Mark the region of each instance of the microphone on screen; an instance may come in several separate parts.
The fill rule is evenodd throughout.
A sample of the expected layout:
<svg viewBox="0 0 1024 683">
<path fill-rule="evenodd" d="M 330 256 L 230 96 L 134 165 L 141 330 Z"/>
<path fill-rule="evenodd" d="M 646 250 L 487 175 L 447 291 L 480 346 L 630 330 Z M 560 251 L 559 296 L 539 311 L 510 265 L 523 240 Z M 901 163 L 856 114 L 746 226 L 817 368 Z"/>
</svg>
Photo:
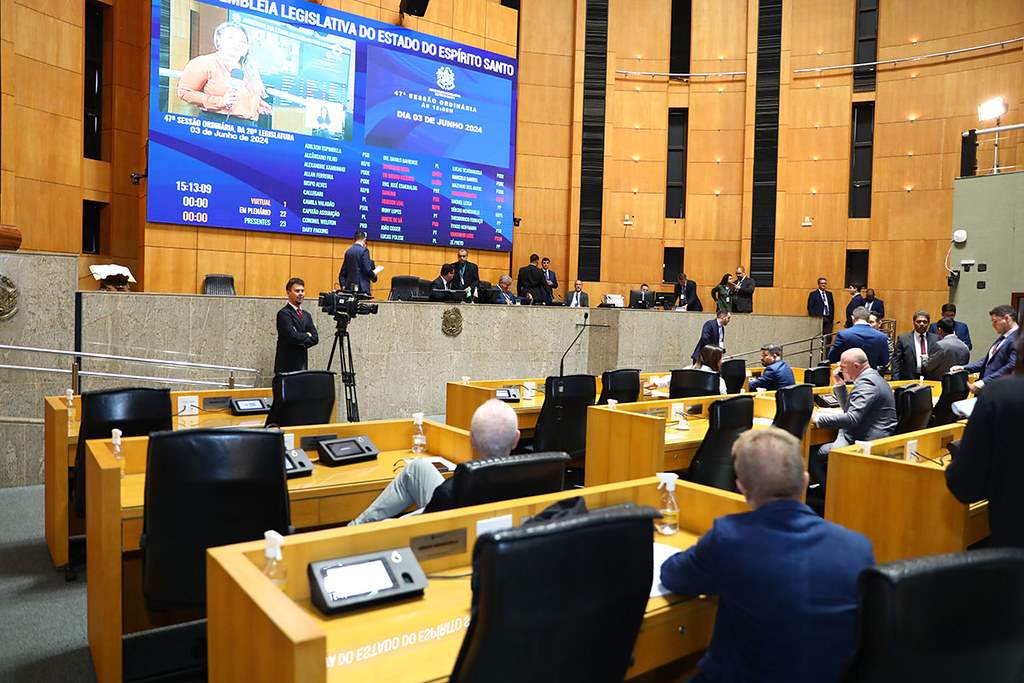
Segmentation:
<svg viewBox="0 0 1024 683">
<path fill-rule="evenodd" d="M 236 94 L 241 92 L 245 88 L 244 79 L 244 70 L 240 68 L 231 69 L 229 84 L 230 90 L 233 90 Z"/>
</svg>

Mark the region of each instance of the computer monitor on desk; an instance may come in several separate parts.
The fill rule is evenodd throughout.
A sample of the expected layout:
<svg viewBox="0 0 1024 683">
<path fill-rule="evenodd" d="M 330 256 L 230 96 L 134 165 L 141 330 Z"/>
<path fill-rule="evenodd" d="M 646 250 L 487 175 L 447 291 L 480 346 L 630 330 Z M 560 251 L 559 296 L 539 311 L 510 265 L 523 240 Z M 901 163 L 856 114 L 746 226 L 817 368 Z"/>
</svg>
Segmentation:
<svg viewBox="0 0 1024 683">
<path fill-rule="evenodd" d="M 430 295 L 430 301 L 439 302 L 459 302 L 467 300 L 466 290 L 456 290 L 432 289 Z"/>
<path fill-rule="evenodd" d="M 673 292 L 659 292 L 654 293 L 655 306 L 661 307 L 667 310 L 672 309 L 677 298 L 676 294 Z"/>
<path fill-rule="evenodd" d="M 648 309 L 653 307 L 655 302 L 654 293 L 650 291 L 632 290 L 631 289 L 629 299 L 629 308 L 636 309 Z"/>
</svg>

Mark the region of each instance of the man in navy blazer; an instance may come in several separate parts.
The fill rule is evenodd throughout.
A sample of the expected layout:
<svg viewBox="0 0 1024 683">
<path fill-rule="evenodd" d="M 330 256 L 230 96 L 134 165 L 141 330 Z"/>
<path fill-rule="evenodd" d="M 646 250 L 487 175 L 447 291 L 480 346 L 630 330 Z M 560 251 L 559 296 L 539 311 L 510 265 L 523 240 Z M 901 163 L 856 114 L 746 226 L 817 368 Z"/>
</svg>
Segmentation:
<svg viewBox="0 0 1024 683">
<path fill-rule="evenodd" d="M 885 333 L 871 327 L 868 321 L 870 313 L 865 307 L 861 306 L 852 311 L 853 326 L 842 330 L 836 334 L 834 341 L 828 354 L 828 359 L 833 363 L 838 363 L 843 352 L 851 348 L 861 348 L 867 356 L 872 368 L 881 368 L 889 363 L 890 355 L 888 338 Z"/>
<path fill-rule="evenodd" d="M 692 680 L 701 683 L 738 683 L 750 681 L 776 681 L 789 683 L 836 682 L 842 676 L 855 645 L 857 618 L 857 579 L 862 570 L 875 564 L 870 540 L 820 517 L 800 501 L 808 483 L 799 441 L 785 431 L 772 427 L 744 432 L 733 446 L 738 487 L 752 511 L 719 517 L 696 545 L 667 559 L 659 570 L 662 584 L 678 594 L 718 596 L 717 616 L 710 646 L 699 663 L 700 673 Z"/>
<path fill-rule="evenodd" d="M 371 282 L 377 282 L 377 276 L 375 272 L 375 265 L 369 254 L 369 250 L 366 246 L 366 233 L 360 230 L 355 233 L 355 242 L 345 253 L 343 262 L 339 275 L 339 283 L 342 289 L 348 291 L 356 291 L 369 294 L 371 290 Z"/>
<path fill-rule="evenodd" d="M 869 313 L 876 313 L 879 319 L 880 320 L 885 318 L 885 310 L 884 301 L 878 298 L 876 298 L 874 289 L 866 289 L 862 304 L 867 309 Z"/>
<path fill-rule="evenodd" d="M 986 354 L 981 358 L 963 367 L 953 365 L 951 372 L 962 370 L 972 373 L 980 373 L 980 378 L 968 386 L 973 393 L 978 394 L 987 383 L 1011 373 L 1017 361 L 1016 341 L 1019 330 L 1016 319 L 1016 312 L 1011 305 L 999 305 L 989 312 L 993 328 L 999 335 Z"/>
<path fill-rule="evenodd" d="M 776 344 L 766 344 L 761 347 L 762 358 L 761 362 L 765 369 L 762 376 L 750 379 L 749 384 L 750 391 L 754 391 L 758 389 L 775 390 L 782 387 L 790 386 L 795 384 L 795 377 L 790 366 L 782 358 L 783 351 L 781 346 Z"/>
<path fill-rule="evenodd" d="M 695 364 L 699 358 L 700 353 L 704 346 L 717 346 L 725 350 L 725 328 L 729 323 L 731 319 L 731 314 L 727 311 L 719 311 L 714 319 L 705 322 L 702 328 L 701 335 L 691 357 Z"/>
<path fill-rule="evenodd" d="M 299 278 L 291 278 L 286 282 L 287 304 L 277 313 L 276 324 L 278 335 L 275 352 L 274 373 L 299 371 L 307 369 L 309 348 L 318 344 L 318 334 L 310 312 L 301 309 L 304 298 L 304 281 Z"/>
<path fill-rule="evenodd" d="M 819 277 L 817 281 L 817 288 L 808 294 L 807 311 L 809 316 L 822 318 L 822 335 L 830 335 L 833 329 L 835 314 L 835 304 L 833 295 L 827 288 L 827 278 Z"/>
<path fill-rule="evenodd" d="M 851 284 L 846 291 L 852 296 L 846 307 L 846 316 L 844 324 L 844 327 L 848 328 L 852 326 L 852 311 L 863 304 L 864 299 L 861 294 L 861 286 L 859 285 Z"/>
</svg>

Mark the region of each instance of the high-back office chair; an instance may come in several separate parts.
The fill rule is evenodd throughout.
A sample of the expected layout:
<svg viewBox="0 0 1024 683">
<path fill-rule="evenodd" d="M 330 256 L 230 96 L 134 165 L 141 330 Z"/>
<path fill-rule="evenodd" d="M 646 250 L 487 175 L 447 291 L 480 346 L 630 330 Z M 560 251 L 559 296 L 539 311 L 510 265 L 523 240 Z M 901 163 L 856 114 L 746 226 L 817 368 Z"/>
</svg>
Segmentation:
<svg viewBox="0 0 1024 683">
<path fill-rule="evenodd" d="M 273 379 L 272 386 L 273 401 L 265 424 L 282 427 L 329 423 L 333 421 L 333 409 L 335 401 L 335 373 L 327 371 L 312 371 L 308 370 L 276 374 Z"/>
<path fill-rule="evenodd" d="M 740 393 L 746 378 L 746 363 L 744 359 L 737 358 L 723 361 L 721 366 L 720 377 L 725 381 L 728 394 L 734 394 Z"/>
<path fill-rule="evenodd" d="M 939 426 L 955 422 L 958 418 L 953 414 L 952 403 L 965 399 L 969 396 L 968 381 L 968 374 L 965 372 L 945 373 L 941 379 L 941 394 L 932 411 L 930 426 Z"/>
<path fill-rule="evenodd" d="M 647 604 L 653 566 L 651 547 L 653 508 L 623 505 L 553 522 L 481 535 L 477 540 L 473 552 L 471 619 L 450 679 L 454 683 L 482 682 L 557 681 L 561 683 L 622 681 L 631 662 L 632 651 Z"/>
<path fill-rule="evenodd" d="M 565 467 L 570 459 L 566 453 L 552 452 L 513 455 L 469 461 L 460 463 L 453 474 L 453 490 L 454 508 L 465 507 L 561 491 L 564 485 Z M 425 510 L 430 511 L 429 504 Z"/>
<path fill-rule="evenodd" d="M 805 383 L 777 389 L 775 393 L 776 409 L 772 425 L 788 432 L 798 439 L 802 440 L 807 430 L 814 406 L 813 395 L 813 386 Z"/>
<path fill-rule="evenodd" d="M 140 543 L 143 555 L 143 590 L 147 605 L 152 609 L 204 606 L 206 597 L 205 556 L 206 548 L 262 538 L 265 531 L 273 529 L 284 535 L 290 532 L 289 500 L 283 461 L 284 445 L 282 432 L 239 429 L 197 429 L 154 433 L 149 438 L 145 487 L 143 534 Z"/>
<path fill-rule="evenodd" d="M 602 389 L 597 402 L 598 405 L 606 405 L 609 399 L 622 403 L 635 402 L 639 400 L 640 394 L 640 370 L 630 369 L 619 369 L 602 373 Z"/>
<path fill-rule="evenodd" d="M 911 385 L 898 387 L 895 398 L 896 402 L 897 422 L 895 434 L 902 434 L 927 428 L 931 417 L 932 409 L 932 394 L 931 387 L 927 385 Z"/>
<path fill-rule="evenodd" d="M 593 404 L 596 396 L 596 380 L 594 375 L 582 375 L 554 376 L 547 377 L 545 384 L 545 399 L 536 425 L 532 448 L 533 452 L 545 452 L 558 451 L 567 453 L 571 458 L 581 458 L 585 453 L 587 408 Z"/>
<path fill-rule="evenodd" d="M 477 283 L 475 301 L 477 303 L 492 303 L 494 300 L 494 291 L 495 289 L 491 282 L 482 280 Z"/>
<path fill-rule="evenodd" d="M 817 367 L 805 369 L 804 376 L 804 382 L 809 384 L 813 387 L 823 387 L 828 386 L 831 382 L 831 366 L 817 366 Z"/>
<path fill-rule="evenodd" d="M 232 296 L 236 295 L 233 276 L 225 274 L 206 274 L 204 278 L 203 291 L 203 295 L 225 295 Z"/>
<path fill-rule="evenodd" d="M 914 680 L 941 683 L 984 681 L 988 683 L 1012 683 L 1024 679 L 1024 550 L 993 548 L 893 562 L 864 570 L 859 577 L 859 644 L 845 683 L 883 683 Z"/>
<path fill-rule="evenodd" d="M 416 276 L 406 275 L 396 275 L 391 278 L 391 288 L 388 297 L 388 301 L 412 301 L 420 299 L 420 278 Z"/>
<path fill-rule="evenodd" d="M 720 374 L 691 368 L 672 371 L 670 380 L 669 393 L 670 398 L 684 398 L 716 395 L 720 394 Z"/>
<path fill-rule="evenodd" d="M 113 428 L 121 429 L 123 437 L 145 436 L 154 431 L 170 430 L 172 426 L 172 409 L 169 389 L 141 388 L 126 388 L 99 391 L 83 392 L 81 396 L 81 420 L 76 450 L 74 483 L 72 497 L 76 514 L 84 520 L 86 512 L 86 469 L 85 465 L 86 443 L 88 439 L 109 439 Z"/>
<path fill-rule="evenodd" d="M 737 491 L 732 453 L 732 446 L 740 435 L 753 427 L 753 397 L 748 394 L 712 402 L 709 407 L 709 428 L 694 457 L 691 462 L 687 478 L 693 482 L 730 491 Z"/>
</svg>

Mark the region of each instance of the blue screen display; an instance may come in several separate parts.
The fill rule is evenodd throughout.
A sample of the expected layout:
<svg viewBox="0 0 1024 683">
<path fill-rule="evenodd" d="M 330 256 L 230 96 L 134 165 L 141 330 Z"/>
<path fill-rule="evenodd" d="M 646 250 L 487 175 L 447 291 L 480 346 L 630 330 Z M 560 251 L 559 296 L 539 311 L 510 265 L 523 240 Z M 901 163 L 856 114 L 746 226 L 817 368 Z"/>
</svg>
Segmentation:
<svg viewBox="0 0 1024 683">
<path fill-rule="evenodd" d="M 153 2 L 147 220 L 155 222 L 349 238 L 359 229 L 375 240 L 505 251 L 511 250 L 517 63 L 511 58 L 297 0 L 193 0 L 187 3 L 163 1 Z"/>
</svg>

